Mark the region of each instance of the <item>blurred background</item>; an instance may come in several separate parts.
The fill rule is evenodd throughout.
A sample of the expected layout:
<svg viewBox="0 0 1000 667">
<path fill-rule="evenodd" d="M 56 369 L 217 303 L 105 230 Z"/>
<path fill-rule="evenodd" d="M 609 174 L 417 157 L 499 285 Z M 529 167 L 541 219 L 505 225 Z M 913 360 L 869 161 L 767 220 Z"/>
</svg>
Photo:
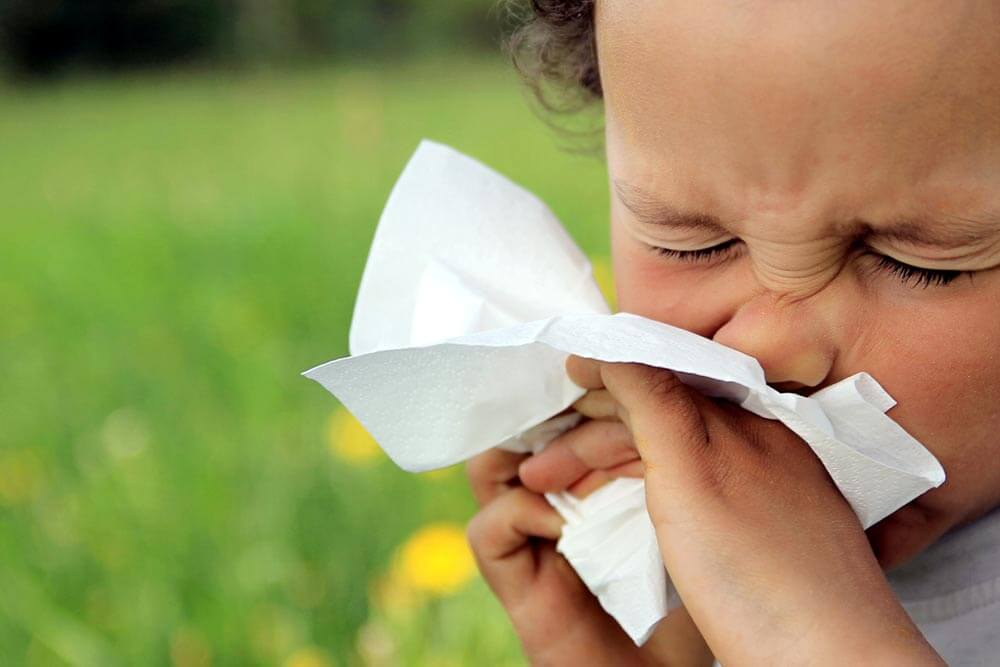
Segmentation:
<svg viewBox="0 0 1000 667">
<path fill-rule="evenodd" d="M 565 150 L 566 142 L 539 118 L 500 45 L 512 16 L 497 0 L 0 0 L 0 579 L 0 665 L 278 665 L 289 667 L 360 665 L 522 665 L 506 616 L 476 574 L 463 531 L 475 508 L 460 467 L 415 476 L 396 469 L 349 414 L 299 372 L 345 353 L 353 301 L 374 227 L 392 184 L 422 136 L 446 143 L 485 162 L 543 197 L 607 277 L 606 188 L 601 160 Z"/>
</svg>

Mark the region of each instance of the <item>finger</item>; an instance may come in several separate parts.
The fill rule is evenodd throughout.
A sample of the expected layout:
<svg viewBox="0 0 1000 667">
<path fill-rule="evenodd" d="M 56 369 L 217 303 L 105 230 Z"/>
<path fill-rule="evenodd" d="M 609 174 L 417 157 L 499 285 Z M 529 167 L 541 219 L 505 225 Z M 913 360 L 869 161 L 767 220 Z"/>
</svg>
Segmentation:
<svg viewBox="0 0 1000 667">
<path fill-rule="evenodd" d="M 611 476 L 605 470 L 592 470 L 570 486 L 567 490 L 570 494 L 578 498 L 583 499 L 612 480 Z"/>
<path fill-rule="evenodd" d="M 481 572 L 499 599 L 506 604 L 531 587 L 535 566 L 531 538 L 558 539 L 564 520 L 542 497 L 523 488 L 515 488 L 484 507 L 469 523 L 466 531 L 469 542 Z"/>
<path fill-rule="evenodd" d="M 644 478 L 644 465 L 640 458 L 627 463 L 604 470 L 592 470 L 567 488 L 567 492 L 580 499 L 585 498 L 595 491 L 617 478 L 625 477 Z"/>
<path fill-rule="evenodd" d="M 576 411 L 591 419 L 614 420 L 619 420 L 619 404 L 610 393 L 605 389 L 589 390 L 585 395 L 576 401 L 572 406 Z"/>
<path fill-rule="evenodd" d="M 613 478 L 645 478 L 645 464 L 639 457 L 631 461 L 606 469 L 606 473 Z"/>
<path fill-rule="evenodd" d="M 530 455 L 521 453 L 516 453 L 495 448 L 486 451 L 470 459 L 466 464 L 466 469 L 473 495 L 480 506 L 484 505 L 490 502 L 500 494 L 519 484 L 518 478 L 518 466 Z"/>
<path fill-rule="evenodd" d="M 566 489 L 593 469 L 611 469 L 639 458 L 632 442 L 631 435 L 625 425 L 620 422 L 602 421 L 587 421 L 554 439 L 542 452 L 525 460 L 520 466 L 518 474 L 523 484 L 533 491 L 544 492 Z"/>
<path fill-rule="evenodd" d="M 696 393 L 685 385 L 670 371 L 635 363 L 600 363 L 601 378 L 609 392 L 620 403 L 622 419 L 628 423 L 635 445 L 648 469 L 668 467 L 671 461 L 690 461 L 699 457 L 707 450 L 709 442 L 708 433 Z"/>
<path fill-rule="evenodd" d="M 570 355 L 567 359 L 565 365 L 567 373 L 572 381 L 579 386 L 586 389 L 599 389 L 604 386 L 600 371 L 600 363 L 595 360 L 574 355 Z"/>
</svg>

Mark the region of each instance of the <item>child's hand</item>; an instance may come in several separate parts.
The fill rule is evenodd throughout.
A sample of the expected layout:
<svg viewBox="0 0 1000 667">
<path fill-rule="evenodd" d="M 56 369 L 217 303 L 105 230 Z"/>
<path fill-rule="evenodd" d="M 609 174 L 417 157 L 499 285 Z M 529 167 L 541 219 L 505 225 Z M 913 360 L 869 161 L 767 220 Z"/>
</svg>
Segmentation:
<svg viewBox="0 0 1000 667">
<path fill-rule="evenodd" d="M 612 364 L 572 357 L 566 366 L 575 382 L 592 391 L 575 406 L 593 419 L 588 436 L 564 436 L 521 469 L 531 486 L 550 490 L 567 485 L 591 468 L 605 468 L 604 477 L 635 473 L 637 453 L 646 482 L 647 502 L 665 564 L 694 621 L 722 664 L 943 664 L 894 598 L 857 518 L 809 447 L 778 421 L 762 419 L 734 405 L 708 398 L 683 385 L 671 372 L 637 364 Z"/>
<path fill-rule="evenodd" d="M 517 470 L 527 456 L 491 449 L 469 461 L 468 470 L 472 490 L 482 509 L 468 525 L 468 536 L 480 570 L 506 610 L 522 643 L 526 656 L 533 665 L 645 665 L 698 666 L 711 664 L 712 657 L 689 617 L 684 613 L 673 613 L 659 625 L 652 638 L 639 650 L 613 619 L 605 613 L 563 557 L 555 551 L 554 542 L 559 537 L 563 520 L 544 498 L 520 485 Z"/>
</svg>

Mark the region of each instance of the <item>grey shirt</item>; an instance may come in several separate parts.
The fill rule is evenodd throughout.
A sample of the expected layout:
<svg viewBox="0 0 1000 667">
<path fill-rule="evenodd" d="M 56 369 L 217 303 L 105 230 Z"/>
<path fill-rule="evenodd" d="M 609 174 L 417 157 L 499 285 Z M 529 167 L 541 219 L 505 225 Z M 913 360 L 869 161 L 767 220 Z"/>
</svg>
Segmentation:
<svg viewBox="0 0 1000 667">
<path fill-rule="evenodd" d="M 906 610 L 928 640 L 950 666 L 959 667 L 1000 666 L 1000 507 L 974 522 L 951 532 L 906 564 L 888 573 L 888 580 Z"/>
</svg>

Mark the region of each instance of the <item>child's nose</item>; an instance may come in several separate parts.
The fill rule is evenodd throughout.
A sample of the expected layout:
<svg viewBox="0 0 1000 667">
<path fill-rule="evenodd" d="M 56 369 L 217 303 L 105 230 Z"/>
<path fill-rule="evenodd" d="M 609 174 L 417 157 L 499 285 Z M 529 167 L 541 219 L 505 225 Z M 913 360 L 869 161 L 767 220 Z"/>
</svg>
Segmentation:
<svg viewBox="0 0 1000 667">
<path fill-rule="evenodd" d="M 792 302 L 782 301 L 770 293 L 764 293 L 739 306 L 727 322 L 714 333 L 713 340 L 741 351 L 758 359 L 764 370 L 768 383 L 783 391 L 797 391 L 809 388 L 817 388 L 827 379 L 836 359 L 836 348 L 824 321 L 808 301 Z"/>
</svg>

